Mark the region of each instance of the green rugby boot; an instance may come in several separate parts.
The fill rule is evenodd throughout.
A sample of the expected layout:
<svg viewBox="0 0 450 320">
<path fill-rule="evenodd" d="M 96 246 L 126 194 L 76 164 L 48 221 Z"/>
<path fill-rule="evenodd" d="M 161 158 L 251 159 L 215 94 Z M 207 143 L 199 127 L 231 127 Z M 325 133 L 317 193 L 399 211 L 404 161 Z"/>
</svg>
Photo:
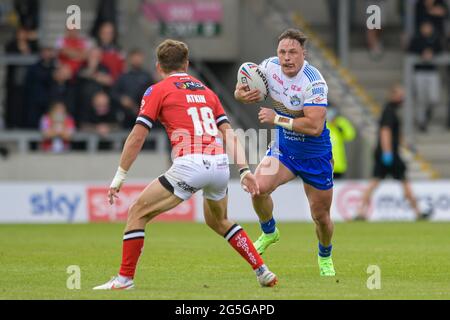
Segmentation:
<svg viewBox="0 0 450 320">
<path fill-rule="evenodd" d="M 264 231 L 254 244 L 255 247 L 257 251 L 261 256 L 271 244 L 273 244 L 280 240 L 280 233 L 277 227 L 274 232 L 270 234 L 265 234 Z"/>
<path fill-rule="evenodd" d="M 331 256 L 327 257 L 322 257 L 318 256 L 318 261 L 320 272 L 320 276 L 335 276 L 336 274 Z"/>
</svg>

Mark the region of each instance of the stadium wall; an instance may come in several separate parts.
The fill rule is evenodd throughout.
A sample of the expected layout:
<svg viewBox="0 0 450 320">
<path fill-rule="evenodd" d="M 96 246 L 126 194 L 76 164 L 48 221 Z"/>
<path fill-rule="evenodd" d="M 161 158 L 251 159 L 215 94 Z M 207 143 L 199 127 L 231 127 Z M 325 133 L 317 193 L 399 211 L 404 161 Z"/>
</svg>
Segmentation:
<svg viewBox="0 0 450 320">
<path fill-rule="evenodd" d="M 12 153 L 7 160 L 0 159 L 0 182 L 43 181 L 66 182 L 81 181 L 93 181 L 98 180 L 102 181 L 107 177 L 112 177 L 117 169 L 120 154 L 116 152 L 101 152 L 93 154 L 72 152 L 65 154 L 32 153 L 25 155 Z M 142 177 L 151 177 L 156 176 L 165 171 L 170 167 L 170 160 L 168 155 L 151 152 L 142 152 L 134 164 L 132 169 L 129 175 L 129 179 L 136 179 Z"/>
<path fill-rule="evenodd" d="M 135 180 L 127 183 L 121 191 L 117 204 L 113 206 L 108 205 L 106 194 L 109 182 L 75 182 L 71 183 L 53 182 L 0 182 L 0 223 L 70 223 L 125 222 L 128 207 L 146 185 L 146 181 Z M 369 221 L 414 221 L 414 215 L 402 194 L 401 187 L 394 182 L 386 182 L 375 192 L 370 213 Z M 293 182 L 283 186 L 274 192 L 275 216 L 278 221 L 311 221 L 308 204 L 300 183 Z M 450 180 L 430 182 L 413 182 L 413 189 L 418 197 L 419 205 L 423 210 L 432 209 L 434 213 L 432 221 L 450 221 Z M 342 181 L 335 184 L 332 218 L 337 222 L 353 219 L 367 181 Z M 249 195 L 242 191 L 238 181 L 232 181 L 229 190 L 229 217 L 240 222 L 257 222 Z M 203 221 L 202 198 L 199 192 L 193 198 L 159 217 L 158 221 Z"/>
</svg>

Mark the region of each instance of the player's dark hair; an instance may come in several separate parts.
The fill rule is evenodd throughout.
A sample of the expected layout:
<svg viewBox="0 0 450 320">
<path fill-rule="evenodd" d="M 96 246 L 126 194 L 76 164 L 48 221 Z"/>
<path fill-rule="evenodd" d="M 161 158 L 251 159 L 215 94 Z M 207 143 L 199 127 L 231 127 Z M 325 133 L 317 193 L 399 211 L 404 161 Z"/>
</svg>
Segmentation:
<svg viewBox="0 0 450 320">
<path fill-rule="evenodd" d="M 169 72 L 178 71 L 182 70 L 185 66 L 188 60 L 189 51 L 187 46 L 184 42 L 168 39 L 163 42 L 157 47 L 156 52 L 158 61 L 162 70 L 167 73 Z"/>
<path fill-rule="evenodd" d="M 305 44 L 307 40 L 307 39 L 306 35 L 304 33 L 297 29 L 290 28 L 290 29 L 285 30 L 278 38 L 278 43 L 279 43 L 284 39 L 291 39 L 296 40 L 300 43 L 303 48 Z"/>
</svg>

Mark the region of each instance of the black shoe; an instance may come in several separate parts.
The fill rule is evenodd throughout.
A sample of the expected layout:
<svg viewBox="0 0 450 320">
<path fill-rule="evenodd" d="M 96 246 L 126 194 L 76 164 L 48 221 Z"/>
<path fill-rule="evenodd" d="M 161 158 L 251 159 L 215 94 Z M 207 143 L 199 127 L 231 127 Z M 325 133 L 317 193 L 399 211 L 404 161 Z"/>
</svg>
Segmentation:
<svg viewBox="0 0 450 320">
<path fill-rule="evenodd" d="M 356 215 L 353 219 L 353 221 L 365 221 L 368 219 L 364 216 L 360 215 Z"/>
</svg>

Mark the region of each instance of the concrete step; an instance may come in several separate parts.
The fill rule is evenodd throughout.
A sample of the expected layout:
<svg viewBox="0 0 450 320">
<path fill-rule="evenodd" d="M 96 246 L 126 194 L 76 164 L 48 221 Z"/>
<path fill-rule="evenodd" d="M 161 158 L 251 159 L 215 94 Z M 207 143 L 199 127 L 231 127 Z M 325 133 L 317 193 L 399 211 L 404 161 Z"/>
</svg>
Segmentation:
<svg viewBox="0 0 450 320">
<path fill-rule="evenodd" d="M 378 69 L 369 70 L 361 69 L 356 69 L 351 71 L 355 75 L 359 82 L 367 88 L 385 88 L 397 82 L 401 82 L 402 78 L 402 73 L 397 70 L 387 69 L 382 68 Z"/>
<path fill-rule="evenodd" d="M 417 147 L 418 152 L 425 158 L 430 161 L 434 163 L 439 163 L 446 162 L 450 167 L 450 146 L 447 142 L 447 144 L 418 144 Z"/>
<path fill-rule="evenodd" d="M 450 165 L 447 163 L 433 163 L 433 167 L 439 172 L 440 176 L 440 178 L 446 179 L 450 178 Z"/>
<path fill-rule="evenodd" d="M 111 171 L 117 166 L 117 161 L 119 154 L 115 152 L 105 152 L 98 154 L 91 155 L 84 153 L 71 152 L 67 154 L 32 153 L 26 156 L 13 153 L 7 160 L 0 159 L 2 170 L 0 170 L 0 180 L 5 181 L 88 181 L 103 181 L 111 175 Z M 142 177 L 155 177 L 166 170 L 170 166 L 168 155 L 166 158 L 161 154 L 149 152 L 142 152 L 133 167 L 133 169 L 130 173 L 130 179 L 142 179 Z M 39 170 L 32 169 L 39 163 Z"/>
<path fill-rule="evenodd" d="M 379 60 L 373 60 L 369 55 L 368 50 L 354 49 L 350 53 L 350 65 L 351 69 L 364 69 L 362 70 L 383 69 L 388 68 L 391 70 L 397 70 L 401 71 L 403 67 L 404 52 L 400 50 L 385 50 L 383 54 Z"/>
<path fill-rule="evenodd" d="M 422 145 L 447 145 L 450 150 L 450 132 L 447 131 L 443 129 L 438 130 L 438 132 L 433 132 L 438 128 L 431 128 L 435 130 L 433 130 L 426 134 L 418 134 L 417 137 L 417 144 Z M 450 163 L 450 158 L 449 161 Z"/>
</svg>

